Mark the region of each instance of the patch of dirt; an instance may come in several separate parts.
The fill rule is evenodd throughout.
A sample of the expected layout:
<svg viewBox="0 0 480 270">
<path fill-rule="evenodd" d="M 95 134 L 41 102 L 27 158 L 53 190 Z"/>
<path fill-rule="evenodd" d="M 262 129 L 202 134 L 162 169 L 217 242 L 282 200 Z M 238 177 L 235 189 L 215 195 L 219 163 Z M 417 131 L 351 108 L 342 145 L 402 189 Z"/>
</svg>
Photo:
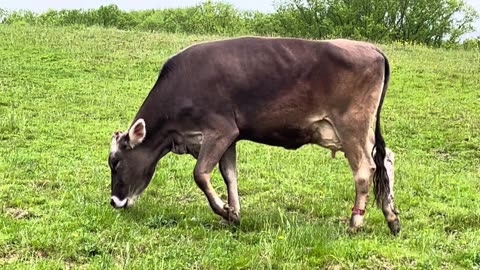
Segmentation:
<svg viewBox="0 0 480 270">
<path fill-rule="evenodd" d="M 6 208 L 5 211 L 7 214 L 16 219 L 20 219 L 27 218 L 30 216 L 30 213 L 26 210 L 20 208 L 16 208 L 15 207 L 11 208 Z"/>
<path fill-rule="evenodd" d="M 347 269 L 347 268 L 341 265 L 337 264 L 332 264 L 334 265 L 330 265 L 325 268 L 325 269 L 330 270 L 340 270 Z"/>
<path fill-rule="evenodd" d="M 14 262 L 15 262 L 20 259 L 20 255 L 14 252 L 12 253 L 6 254 L 5 256 L 1 257 L 0 258 L 0 265 L 6 264 L 10 264 Z"/>
<path fill-rule="evenodd" d="M 35 251 L 35 253 L 36 257 L 43 258 L 48 258 L 49 256 L 47 252 L 48 251 L 46 251 L 42 249 L 39 249 Z"/>
</svg>

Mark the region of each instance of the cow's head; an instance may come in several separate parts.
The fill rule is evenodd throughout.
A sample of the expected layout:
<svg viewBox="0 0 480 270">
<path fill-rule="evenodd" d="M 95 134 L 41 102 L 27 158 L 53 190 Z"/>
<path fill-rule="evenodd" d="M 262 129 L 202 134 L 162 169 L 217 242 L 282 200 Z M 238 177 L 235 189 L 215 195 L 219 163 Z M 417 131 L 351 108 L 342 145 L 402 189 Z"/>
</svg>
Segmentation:
<svg viewBox="0 0 480 270">
<path fill-rule="evenodd" d="M 149 184 L 154 172 L 156 163 L 152 156 L 151 151 L 143 143 L 146 137 L 146 125 L 144 119 L 138 119 L 130 128 L 127 132 L 123 132 L 117 131 L 112 135 L 111 148 L 109 155 L 108 161 L 111 172 L 111 205 L 116 208 L 120 208 L 132 206 L 137 198 Z"/>
</svg>

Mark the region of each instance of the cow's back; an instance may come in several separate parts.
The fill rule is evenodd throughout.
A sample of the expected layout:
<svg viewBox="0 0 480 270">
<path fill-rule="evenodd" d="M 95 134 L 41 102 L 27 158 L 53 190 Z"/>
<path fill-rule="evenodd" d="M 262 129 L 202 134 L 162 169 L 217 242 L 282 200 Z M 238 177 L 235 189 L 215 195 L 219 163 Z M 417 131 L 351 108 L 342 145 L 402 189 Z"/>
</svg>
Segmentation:
<svg viewBox="0 0 480 270">
<path fill-rule="evenodd" d="M 356 91 L 355 84 L 360 85 L 366 74 L 378 62 L 379 56 L 372 44 L 345 40 L 313 41 L 298 39 L 245 37 L 198 44 L 190 47 L 175 56 L 175 85 L 171 91 L 177 113 L 181 113 L 185 106 L 192 115 L 205 116 L 215 114 L 233 118 L 240 131 L 240 137 L 269 144 L 280 145 L 291 143 L 293 148 L 308 142 L 311 135 L 306 128 L 312 119 L 318 119 L 347 110 L 355 96 L 349 92 Z M 203 121 L 196 118 L 197 123 Z M 272 139 L 272 134 L 278 136 Z M 209 121 L 207 116 L 204 121 Z"/>
</svg>

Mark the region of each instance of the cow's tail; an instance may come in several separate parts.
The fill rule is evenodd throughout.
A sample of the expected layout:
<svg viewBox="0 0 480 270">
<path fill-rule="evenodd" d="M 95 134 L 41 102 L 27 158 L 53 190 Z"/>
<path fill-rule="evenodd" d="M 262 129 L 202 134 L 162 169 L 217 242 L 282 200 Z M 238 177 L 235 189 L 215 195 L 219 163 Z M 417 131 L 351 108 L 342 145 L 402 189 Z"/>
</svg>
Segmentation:
<svg viewBox="0 0 480 270">
<path fill-rule="evenodd" d="M 374 160 L 376 167 L 373 176 L 374 190 L 375 200 L 378 207 L 382 207 L 387 201 L 388 196 L 390 192 L 389 181 L 389 176 L 388 176 L 384 161 L 386 156 L 386 145 L 383 137 L 381 133 L 380 119 L 380 115 L 384 99 L 388 86 L 390 75 L 390 69 L 389 62 L 387 58 L 384 53 L 378 50 L 380 54 L 382 54 L 385 60 L 384 82 L 380 100 L 376 114 L 375 135 L 375 141 L 374 146 L 372 150 L 372 156 Z"/>
</svg>

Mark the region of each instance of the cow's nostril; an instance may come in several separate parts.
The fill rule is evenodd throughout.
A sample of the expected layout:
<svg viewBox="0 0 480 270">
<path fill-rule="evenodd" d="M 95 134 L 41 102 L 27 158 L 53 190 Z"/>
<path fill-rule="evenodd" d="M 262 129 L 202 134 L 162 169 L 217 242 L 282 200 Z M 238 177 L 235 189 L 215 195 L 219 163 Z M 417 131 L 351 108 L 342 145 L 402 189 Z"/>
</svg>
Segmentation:
<svg viewBox="0 0 480 270">
<path fill-rule="evenodd" d="M 112 207 L 115 207 L 115 203 L 113 199 L 111 199 L 110 204 Z"/>
</svg>

